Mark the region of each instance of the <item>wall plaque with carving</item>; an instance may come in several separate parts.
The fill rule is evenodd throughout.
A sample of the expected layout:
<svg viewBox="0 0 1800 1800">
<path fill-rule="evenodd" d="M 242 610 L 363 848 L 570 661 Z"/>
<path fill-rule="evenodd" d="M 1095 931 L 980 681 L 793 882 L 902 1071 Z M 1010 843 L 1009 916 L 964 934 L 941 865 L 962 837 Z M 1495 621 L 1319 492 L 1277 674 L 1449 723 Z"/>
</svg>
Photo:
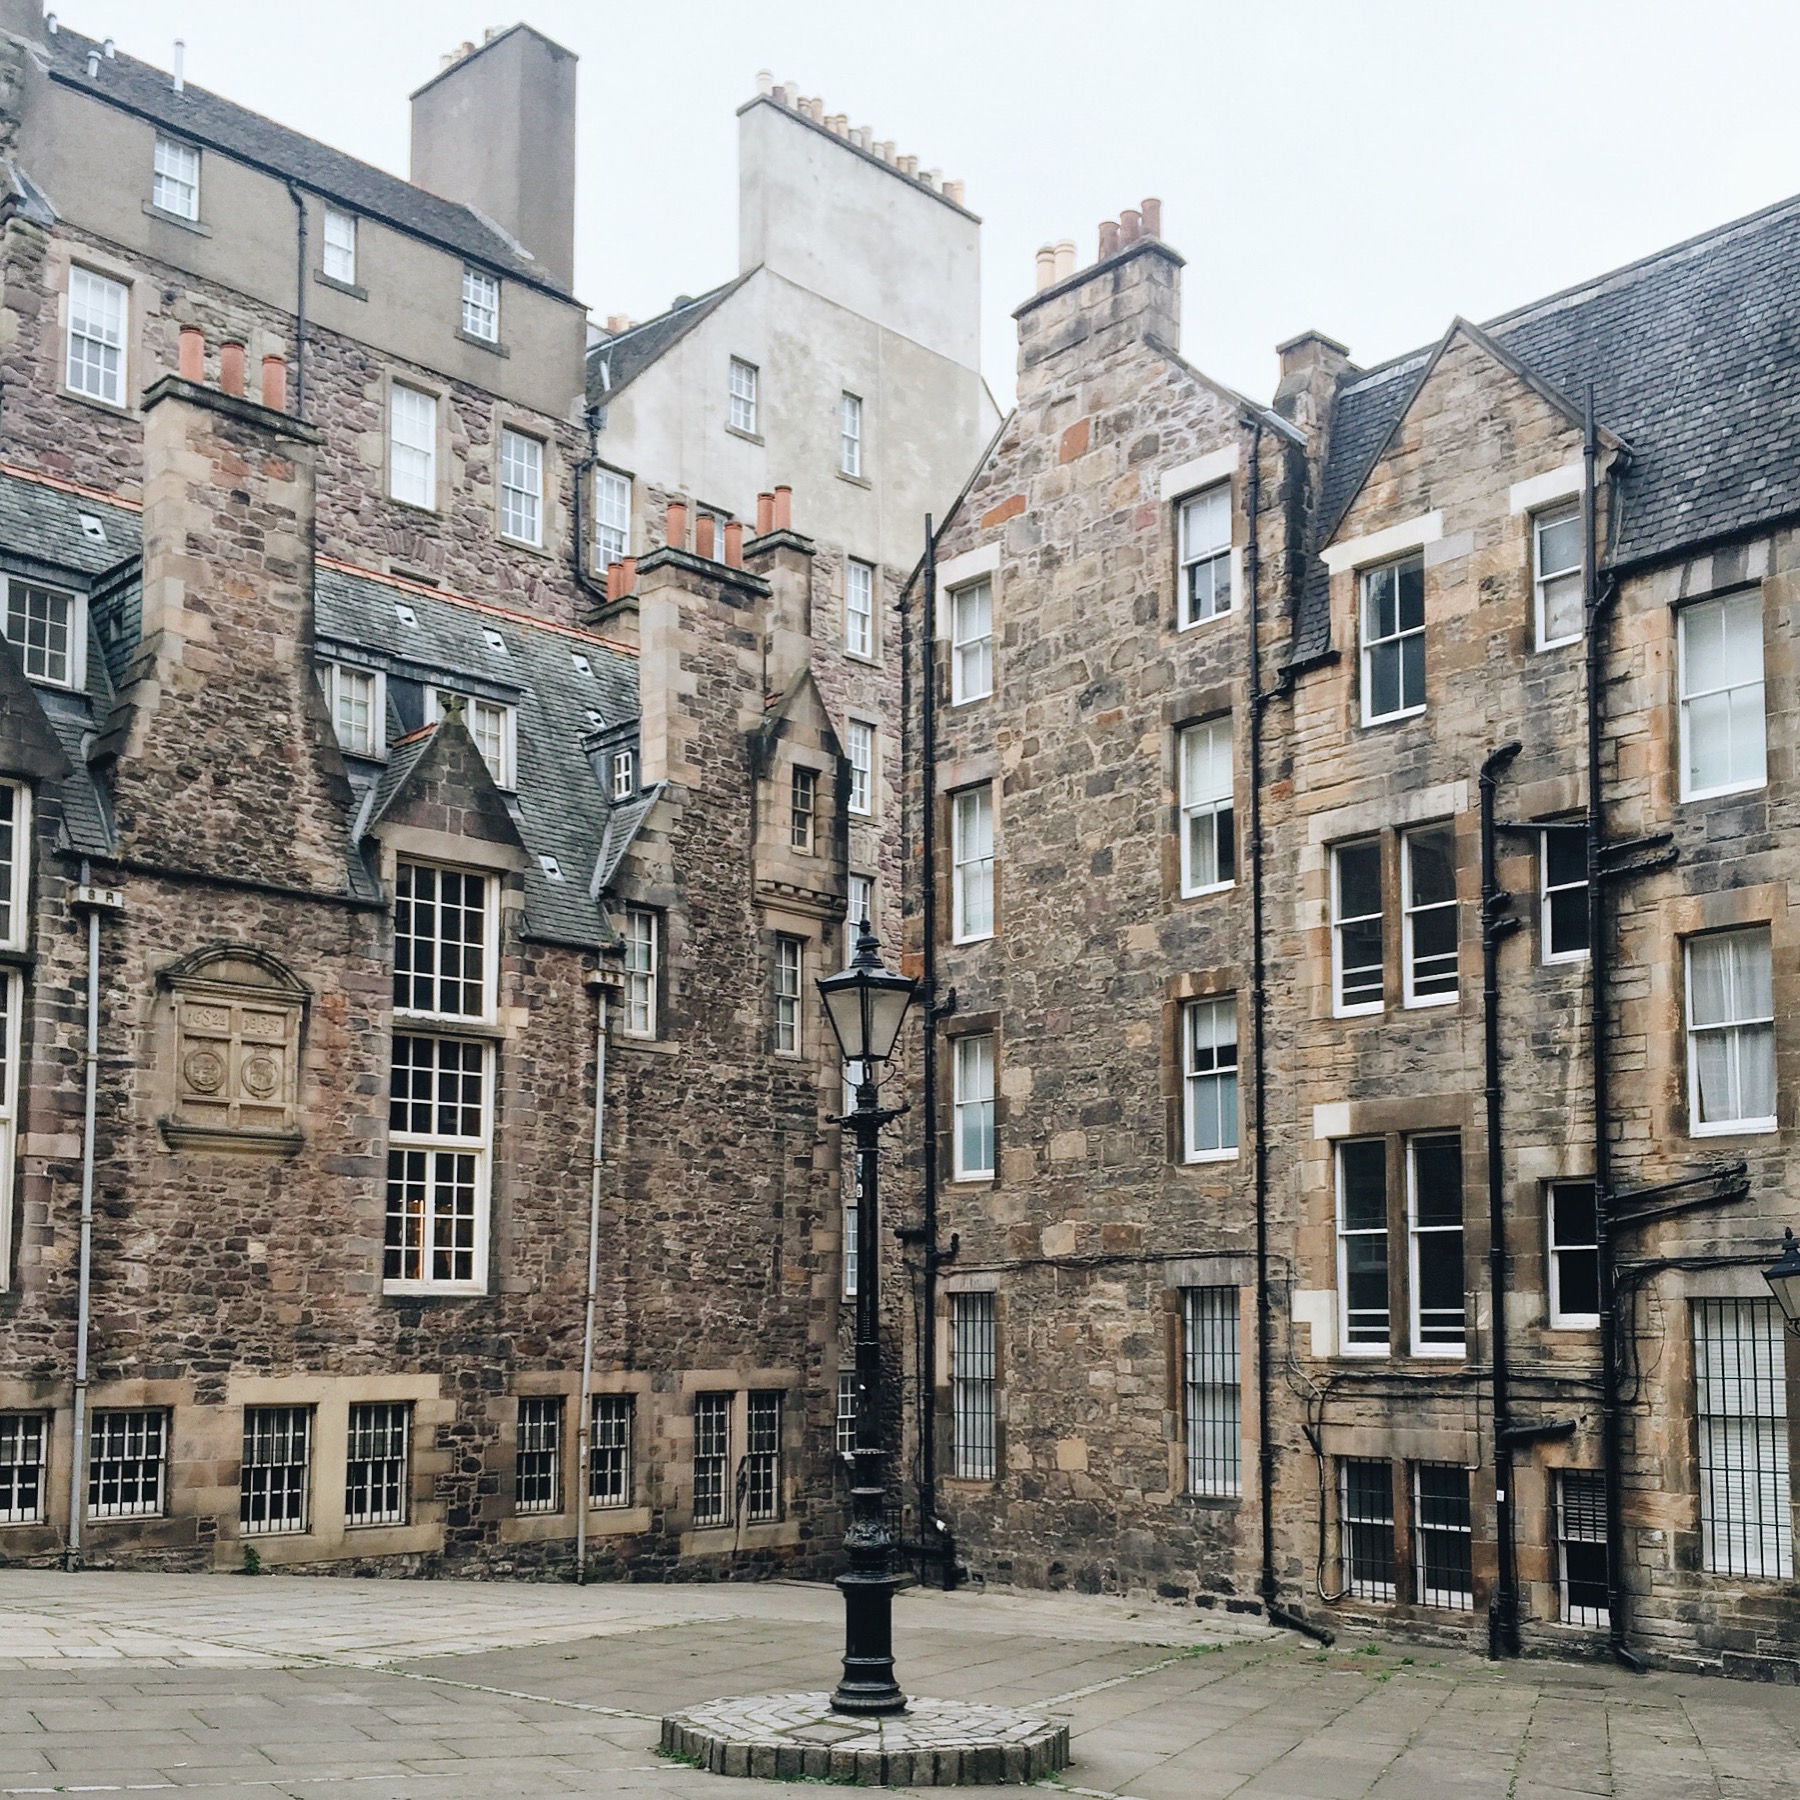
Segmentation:
<svg viewBox="0 0 1800 1800">
<path fill-rule="evenodd" d="M 172 1109 L 160 1121 L 165 1140 L 175 1147 L 291 1154 L 302 1144 L 298 1113 L 301 1041 L 308 991 L 279 960 L 251 946 L 227 945 L 200 952 L 165 970 L 161 979 L 168 993 L 167 1028 L 171 1036 Z"/>
</svg>

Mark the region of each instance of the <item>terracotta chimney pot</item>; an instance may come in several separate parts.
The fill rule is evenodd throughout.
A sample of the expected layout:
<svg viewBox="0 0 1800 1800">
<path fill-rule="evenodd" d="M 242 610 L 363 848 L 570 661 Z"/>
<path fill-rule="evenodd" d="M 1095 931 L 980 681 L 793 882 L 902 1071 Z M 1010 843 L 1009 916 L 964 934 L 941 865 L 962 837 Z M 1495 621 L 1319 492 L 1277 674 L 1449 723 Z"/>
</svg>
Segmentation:
<svg viewBox="0 0 1800 1800">
<path fill-rule="evenodd" d="M 227 394 L 242 397 L 245 391 L 246 367 L 245 346 L 240 342 L 226 341 L 220 345 L 220 389 Z"/>
<path fill-rule="evenodd" d="M 665 542 L 668 547 L 680 550 L 686 548 L 686 533 L 687 511 L 685 503 L 671 500 L 666 509 Z"/>
<path fill-rule="evenodd" d="M 619 565 L 620 569 L 621 599 L 635 591 L 637 583 L 637 559 L 633 557 L 625 557 Z"/>
<path fill-rule="evenodd" d="M 1161 238 L 1161 201 L 1157 198 L 1146 198 L 1141 204 L 1142 234 L 1147 237 Z"/>
<path fill-rule="evenodd" d="M 743 544 L 744 528 L 742 522 L 734 520 L 726 523 L 723 534 L 724 540 L 724 560 L 728 566 L 741 567 L 743 562 Z"/>
<path fill-rule="evenodd" d="M 181 379 L 197 384 L 203 383 L 205 376 L 204 365 L 205 353 L 203 332 L 199 327 L 190 325 L 180 328 L 178 343 L 178 374 Z"/>
<path fill-rule="evenodd" d="M 696 515 L 695 523 L 695 554 L 706 561 L 714 560 L 715 521 L 711 514 L 703 512 Z"/>
<path fill-rule="evenodd" d="M 772 493 L 762 492 L 757 495 L 756 526 L 756 535 L 760 537 L 768 534 L 773 528 L 773 513 L 774 499 Z"/>
<path fill-rule="evenodd" d="M 261 372 L 262 405 L 270 410 L 284 413 L 287 409 L 287 365 L 284 357 L 272 354 L 263 356 Z"/>
<path fill-rule="evenodd" d="M 780 531 L 791 529 L 791 505 L 792 491 L 791 486 L 777 485 L 773 491 L 773 529 Z"/>
<path fill-rule="evenodd" d="M 1104 260 L 1116 254 L 1120 247 L 1120 226 L 1117 220 L 1107 220 L 1099 225 L 1098 254 L 1100 260 Z"/>
<path fill-rule="evenodd" d="M 1121 213 L 1120 228 L 1121 247 L 1136 243 L 1141 237 L 1141 215 L 1136 209 L 1126 209 Z"/>
</svg>

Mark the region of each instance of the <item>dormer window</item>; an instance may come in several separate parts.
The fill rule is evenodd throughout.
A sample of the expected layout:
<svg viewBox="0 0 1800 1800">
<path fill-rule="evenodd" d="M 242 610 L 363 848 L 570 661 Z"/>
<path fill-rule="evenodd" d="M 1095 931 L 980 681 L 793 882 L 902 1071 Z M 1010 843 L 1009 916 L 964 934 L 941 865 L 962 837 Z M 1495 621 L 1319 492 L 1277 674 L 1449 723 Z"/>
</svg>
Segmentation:
<svg viewBox="0 0 1800 1800">
<path fill-rule="evenodd" d="M 468 336 L 486 343 L 497 343 L 499 339 L 500 284 L 497 278 L 476 268 L 465 266 L 462 281 L 462 331 Z"/>
<path fill-rule="evenodd" d="M 471 697 L 464 700 L 464 722 L 496 785 L 510 792 L 515 786 L 516 715 L 514 708 L 505 704 Z M 427 723 L 441 719 L 453 694 L 448 690 L 429 688 L 427 692 Z"/>
<path fill-rule="evenodd" d="M 635 756 L 633 750 L 628 747 L 612 751 L 610 759 L 610 795 L 613 800 L 622 801 L 630 798 L 635 788 Z"/>
<path fill-rule="evenodd" d="M 154 149 L 152 205 L 160 210 L 189 221 L 198 220 L 199 168 L 200 157 L 197 148 L 158 134 Z"/>
<path fill-rule="evenodd" d="M 80 688 L 85 676 L 85 606 L 81 595 L 17 577 L 5 578 L 5 635 L 14 647 L 28 680 L 66 688 Z"/>
<path fill-rule="evenodd" d="M 329 662 L 320 669 L 320 679 L 340 747 L 348 755 L 375 758 L 385 753 L 385 681 L 382 672 Z"/>
</svg>

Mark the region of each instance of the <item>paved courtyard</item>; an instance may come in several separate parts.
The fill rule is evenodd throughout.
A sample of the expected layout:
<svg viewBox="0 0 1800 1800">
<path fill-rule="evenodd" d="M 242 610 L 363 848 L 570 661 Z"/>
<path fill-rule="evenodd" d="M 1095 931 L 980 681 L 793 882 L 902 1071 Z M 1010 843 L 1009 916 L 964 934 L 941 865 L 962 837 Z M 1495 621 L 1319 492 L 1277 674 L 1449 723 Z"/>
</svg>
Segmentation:
<svg viewBox="0 0 1800 1800">
<path fill-rule="evenodd" d="M 802 1585 L 624 1588 L 0 1571 L 0 1796 L 170 1792 L 186 1800 L 482 1800 L 491 1796 L 768 1796 L 772 1787 L 662 1762 L 653 1749 L 661 1712 L 727 1693 L 796 1691 L 829 1685 L 841 1613 L 833 1590 Z M 901 1675 L 918 1693 L 1047 1708 L 1072 1721 L 1075 1763 L 1052 1791 L 1143 1800 L 1362 1800 L 1764 1799 L 1800 1792 L 1800 1693 L 1739 1683 L 1538 1662 L 1498 1668 L 1461 1654 L 1356 1639 L 1330 1650 L 1250 1622 L 1164 1606 L 1058 1596 L 912 1591 L 895 1614 Z"/>
</svg>

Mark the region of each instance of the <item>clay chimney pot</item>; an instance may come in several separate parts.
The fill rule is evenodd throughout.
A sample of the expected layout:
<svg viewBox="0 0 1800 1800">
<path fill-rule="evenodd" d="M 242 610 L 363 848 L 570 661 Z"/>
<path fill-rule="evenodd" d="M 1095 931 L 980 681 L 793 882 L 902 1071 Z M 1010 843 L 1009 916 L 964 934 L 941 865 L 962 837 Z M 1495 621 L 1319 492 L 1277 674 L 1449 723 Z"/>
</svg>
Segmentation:
<svg viewBox="0 0 1800 1800">
<path fill-rule="evenodd" d="M 1120 237 L 1121 247 L 1136 243 L 1140 239 L 1142 222 L 1140 213 L 1134 209 L 1126 209 L 1121 213 L 1120 228 Z"/>
<path fill-rule="evenodd" d="M 180 329 L 178 343 L 178 374 L 183 380 L 197 384 L 203 383 L 205 376 L 204 365 L 205 353 L 203 332 L 196 326 L 184 326 Z"/>
<path fill-rule="evenodd" d="M 724 530 L 724 560 L 728 566 L 741 567 L 743 560 L 743 541 L 744 527 L 740 521 L 733 520 L 726 523 Z"/>
<path fill-rule="evenodd" d="M 791 529 L 791 505 L 792 491 L 791 486 L 777 485 L 773 491 L 773 529 L 780 531 Z"/>
<path fill-rule="evenodd" d="M 714 560 L 715 521 L 711 514 L 703 512 L 696 515 L 695 523 L 695 554 L 706 561 Z"/>
<path fill-rule="evenodd" d="M 773 513 L 774 499 L 772 493 L 764 492 L 757 495 L 756 526 L 756 535 L 760 537 L 768 534 L 773 529 Z"/>
<path fill-rule="evenodd" d="M 1161 238 L 1161 201 L 1157 198 L 1146 198 L 1141 204 L 1142 233 L 1145 237 Z"/>
<path fill-rule="evenodd" d="M 676 549 L 686 549 L 687 506 L 682 501 L 671 501 L 668 505 L 666 515 L 665 542 L 668 547 Z"/>
<path fill-rule="evenodd" d="M 637 583 L 637 559 L 633 557 L 625 557 L 620 564 L 621 599 L 635 591 Z"/>
<path fill-rule="evenodd" d="M 1099 227 L 1098 244 L 1098 258 L 1103 261 L 1116 254 L 1120 247 L 1120 226 L 1117 220 L 1109 220 L 1101 223 Z"/>
<path fill-rule="evenodd" d="M 220 387 L 225 394 L 242 397 L 245 391 L 246 366 L 245 347 L 241 342 L 223 342 L 220 349 Z"/>
<path fill-rule="evenodd" d="M 262 405 L 270 410 L 284 413 L 287 409 L 287 365 L 284 357 L 272 354 L 263 356 L 261 371 Z"/>
</svg>

